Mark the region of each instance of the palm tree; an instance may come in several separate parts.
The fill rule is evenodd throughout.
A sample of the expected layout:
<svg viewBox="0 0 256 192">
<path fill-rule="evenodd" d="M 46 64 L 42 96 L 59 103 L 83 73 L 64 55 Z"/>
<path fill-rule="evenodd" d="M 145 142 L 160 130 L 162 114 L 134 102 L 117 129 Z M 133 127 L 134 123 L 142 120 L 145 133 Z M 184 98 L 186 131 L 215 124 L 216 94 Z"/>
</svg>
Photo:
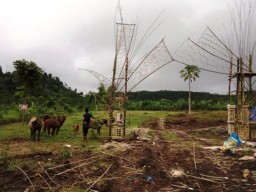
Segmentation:
<svg viewBox="0 0 256 192">
<path fill-rule="evenodd" d="M 183 81 L 189 80 L 189 96 L 188 100 L 189 104 L 189 114 L 191 114 L 191 93 L 190 88 L 191 88 L 190 84 L 191 82 L 196 80 L 196 78 L 199 78 L 200 69 L 197 66 L 193 65 L 187 65 L 185 68 L 180 71 L 180 73 L 181 77 L 185 80 Z"/>
</svg>

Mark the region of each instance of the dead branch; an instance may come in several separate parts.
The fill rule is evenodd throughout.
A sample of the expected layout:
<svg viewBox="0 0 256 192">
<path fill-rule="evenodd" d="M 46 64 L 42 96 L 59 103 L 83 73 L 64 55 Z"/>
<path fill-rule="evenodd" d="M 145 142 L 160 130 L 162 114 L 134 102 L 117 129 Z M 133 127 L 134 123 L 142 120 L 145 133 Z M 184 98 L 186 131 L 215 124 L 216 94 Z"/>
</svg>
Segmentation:
<svg viewBox="0 0 256 192">
<path fill-rule="evenodd" d="M 106 181 L 111 180 L 120 179 L 122 177 L 110 177 L 112 178 L 108 178 L 97 180 L 100 181 Z M 88 182 L 88 184 L 94 183 L 92 182 Z"/>
<path fill-rule="evenodd" d="M 168 188 L 161 188 L 160 191 L 168 191 L 169 192 L 169 191 L 173 192 L 180 191 L 180 189 Z"/>
<path fill-rule="evenodd" d="M 38 164 L 41 168 L 43 171 L 54 184 L 59 185 L 61 184 L 56 183 L 50 176 L 48 173 L 41 164 L 41 162 L 38 162 Z"/>
<path fill-rule="evenodd" d="M 126 166 L 122 166 L 122 167 L 127 169 L 136 170 L 135 168 L 131 168 Z"/>
<path fill-rule="evenodd" d="M 50 185 L 41 174 L 37 173 L 36 175 L 40 176 L 46 184 L 47 184 L 51 191 L 53 191 L 52 187 Z"/>
<path fill-rule="evenodd" d="M 186 176 L 191 177 L 193 178 L 202 180 L 207 181 L 214 183 L 219 183 L 217 181 L 205 178 L 201 177 L 194 176 L 192 175 L 187 175 L 186 173 Z"/>
<path fill-rule="evenodd" d="M 184 184 L 180 185 L 170 184 L 174 187 L 175 187 L 183 189 L 194 190 L 194 189 L 189 187 Z"/>
<path fill-rule="evenodd" d="M 195 169 L 197 170 L 196 160 L 195 157 L 196 159 L 195 154 L 195 142 L 193 145 L 193 151 L 194 161 Z"/>
<path fill-rule="evenodd" d="M 135 171 L 125 172 L 125 174 L 136 174 L 134 173 L 138 174 L 139 173 L 143 173 L 145 171 L 143 170 L 137 170 Z"/>
<path fill-rule="evenodd" d="M 87 161 L 90 159 L 96 158 L 94 155 L 93 157 L 81 160 L 75 162 L 69 163 L 71 164 L 75 164 L 80 162 Z M 47 169 L 50 170 L 62 167 L 67 166 L 65 164 L 64 165 L 60 165 L 53 167 Z"/>
<path fill-rule="evenodd" d="M 35 190 L 35 188 L 32 182 L 25 171 L 23 171 L 20 167 L 16 166 L 13 167 L 15 167 L 21 171 L 26 177 L 29 181 L 33 189 L 34 192 Z"/>
<path fill-rule="evenodd" d="M 88 192 L 86 191 L 90 190 L 90 188 L 94 186 L 103 176 L 107 173 L 110 168 L 111 168 L 112 164 L 111 164 L 103 174 L 91 185 L 90 184 L 89 188 L 87 188 L 85 192 Z"/>
<path fill-rule="evenodd" d="M 202 176 L 211 178 L 216 179 L 228 180 L 228 177 L 219 177 L 211 176 L 203 174 L 199 174 Z"/>
<path fill-rule="evenodd" d="M 190 190 L 194 190 L 194 189 L 190 187 L 183 183 L 180 182 L 178 183 L 184 186 L 188 189 Z"/>
<path fill-rule="evenodd" d="M 59 173 L 52 177 L 55 178 L 53 177 L 58 176 L 65 173 L 77 168 L 81 167 L 82 166 L 87 165 L 98 160 L 97 158 L 96 160 L 94 160 L 90 162 L 83 163 L 70 169 L 64 171 Z"/>
</svg>

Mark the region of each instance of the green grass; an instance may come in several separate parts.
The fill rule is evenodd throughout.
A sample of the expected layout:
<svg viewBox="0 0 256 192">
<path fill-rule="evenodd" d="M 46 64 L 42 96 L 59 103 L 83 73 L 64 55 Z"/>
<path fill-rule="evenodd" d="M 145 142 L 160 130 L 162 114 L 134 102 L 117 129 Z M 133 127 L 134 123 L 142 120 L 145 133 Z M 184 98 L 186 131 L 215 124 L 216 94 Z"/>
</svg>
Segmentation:
<svg viewBox="0 0 256 192">
<path fill-rule="evenodd" d="M 174 133 L 169 131 L 162 131 L 161 133 L 164 138 L 165 139 L 171 141 L 182 141 L 182 139 Z"/>
<path fill-rule="evenodd" d="M 22 123 L 15 123 L 11 124 L 5 125 L 0 125 L 0 141 L 3 140 L 17 138 L 26 138 L 28 137 L 30 133 L 29 134 L 29 129 L 27 125 L 22 125 Z"/>
<path fill-rule="evenodd" d="M 46 133 L 41 133 L 40 142 L 34 141 L 36 142 L 30 142 L 30 131 L 27 124 L 18 123 L 14 123 L 6 125 L 0 125 L 0 149 L 1 147 L 0 153 L 3 157 L 12 156 L 18 154 L 29 154 L 39 152 L 53 152 L 59 154 L 64 154 L 65 158 L 69 156 L 68 152 L 64 151 L 65 144 L 68 144 L 77 149 L 91 149 L 96 150 L 101 144 L 103 140 L 108 138 L 108 129 L 106 126 L 102 126 L 101 133 L 98 137 L 96 130 L 89 129 L 88 138 L 88 143 L 85 145 L 83 141 L 82 126 L 82 119 L 83 111 L 74 113 L 68 116 L 65 122 L 61 128 L 57 136 L 50 136 Z M 182 112 L 162 111 L 127 111 L 126 128 L 126 136 L 129 137 L 131 132 L 132 128 L 141 127 L 146 122 L 150 120 L 155 119 L 154 121 L 161 117 L 165 118 L 165 117 L 181 113 Z M 196 113 L 196 112 L 192 114 L 198 117 L 204 119 L 213 118 L 217 118 L 217 112 L 206 112 Z M 165 139 L 172 141 L 179 141 L 179 138 L 175 134 L 168 132 L 161 133 Z M 103 118 L 109 118 L 107 112 L 95 111 L 90 112 L 96 117 Z M 76 123 L 80 125 L 80 129 L 78 134 L 74 135 L 72 126 Z M 10 139 L 18 142 L 12 142 L 12 145 L 10 145 Z M 148 136 L 152 134 L 149 129 Z"/>
<path fill-rule="evenodd" d="M 152 119 L 160 118 L 163 117 L 163 118 L 167 116 L 169 114 L 175 114 L 180 112 L 161 111 L 128 111 L 127 113 L 127 117 L 126 121 L 128 128 L 131 127 L 138 126 L 142 125 L 145 121 Z"/>
<path fill-rule="evenodd" d="M 83 140 L 82 133 L 82 118 L 83 112 L 77 112 L 68 116 L 65 122 L 61 128 L 60 127 L 59 135 L 53 137 L 41 132 L 41 141 L 47 143 L 54 143 L 58 142 L 63 143 L 68 143 L 74 145 L 81 145 Z M 182 112 L 158 111 L 127 111 L 126 125 L 127 131 L 126 129 L 127 136 L 132 127 L 142 127 L 143 123 L 149 120 L 156 119 L 161 118 L 159 117 L 164 117 L 181 113 Z M 0 141 L 8 140 L 17 138 L 26 139 L 30 139 L 30 131 L 26 122 L 24 125 L 21 123 L 14 123 L 6 125 L 0 125 Z M 102 126 L 101 133 L 101 137 L 99 138 L 96 133 L 96 130 L 89 130 L 88 136 L 89 142 L 93 145 L 100 141 L 102 137 L 103 138 L 108 138 L 108 129 L 106 126 Z M 203 119 L 217 118 L 215 119 L 218 120 L 218 115 L 216 114 L 221 112 L 201 112 L 198 118 Z M 108 118 L 108 114 L 105 112 L 92 111 L 91 113 L 96 117 L 103 118 Z M 75 123 L 80 125 L 80 129 L 78 134 L 74 135 L 73 131 L 73 127 L 72 127 Z M 193 115 L 197 115 L 196 111 Z M 167 137 L 173 137 L 172 135 Z M 225 115 L 225 111 L 223 114 Z"/>
<path fill-rule="evenodd" d="M 57 136 L 48 136 L 48 134 L 41 131 L 40 142 L 37 141 L 33 142 L 30 141 L 30 131 L 27 122 L 23 124 L 21 123 L 14 123 L 6 125 L 0 125 L 0 145 L 2 149 L 0 153 L 3 157 L 3 158 L 16 155 L 23 154 L 32 154 L 38 152 L 53 152 L 59 154 L 64 154 L 65 158 L 68 158 L 69 152 L 65 151 L 65 144 L 68 144 L 79 149 L 97 149 L 101 144 L 103 140 L 108 138 L 108 128 L 104 125 L 101 130 L 101 136 L 98 136 L 96 130 L 89 129 L 88 136 L 88 143 L 85 145 L 83 141 L 82 124 L 82 119 L 83 111 L 74 113 L 68 116 L 65 122 L 61 128 Z M 126 133 L 127 137 L 128 137 L 132 127 L 137 127 L 143 124 L 144 120 L 145 121 L 153 118 L 164 117 L 171 112 L 157 111 L 128 111 L 127 116 L 127 126 Z M 90 112 L 96 117 L 101 118 L 108 118 L 107 112 L 95 111 Z M 75 123 L 80 125 L 80 129 L 78 134 L 76 136 L 73 132 L 73 127 L 72 127 Z M 11 139 L 17 141 L 11 144 L 10 143 Z M 15 118 L 18 114 L 12 114 L 15 116 L 9 116 Z"/>
</svg>

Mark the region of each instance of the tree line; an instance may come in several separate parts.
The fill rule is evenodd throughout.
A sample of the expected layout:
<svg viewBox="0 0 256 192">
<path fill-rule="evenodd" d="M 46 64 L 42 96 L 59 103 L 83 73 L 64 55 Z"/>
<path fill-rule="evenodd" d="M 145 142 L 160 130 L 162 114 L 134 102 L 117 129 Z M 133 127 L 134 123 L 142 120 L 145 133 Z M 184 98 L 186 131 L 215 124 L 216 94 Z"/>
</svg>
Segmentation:
<svg viewBox="0 0 256 192">
<path fill-rule="evenodd" d="M 132 92 L 128 94 L 129 101 L 128 102 L 127 109 L 133 110 L 137 109 L 142 110 L 188 110 L 189 102 L 188 98 L 189 98 L 189 91 L 172 91 L 162 90 L 160 91 L 144 91 Z M 191 106 L 192 110 L 224 110 L 227 108 L 228 100 L 228 95 L 212 94 L 205 92 L 191 92 Z"/>
<path fill-rule="evenodd" d="M 57 77 L 52 76 L 39 67 L 33 61 L 27 61 L 23 59 L 13 62 L 14 68 L 14 72 L 3 72 L 0 65 L 0 116 L 5 111 L 11 108 L 19 110 L 19 104 L 24 103 L 28 104 L 30 113 L 35 115 L 40 114 L 70 113 L 75 110 L 82 110 L 86 107 L 88 107 L 92 110 L 107 110 L 106 101 L 109 99 L 108 92 L 101 83 L 99 86 L 97 92 L 90 92 L 85 95 L 82 92 L 78 93 L 76 89 L 73 90 L 64 83 Z M 127 110 L 188 110 L 188 91 L 175 91 L 161 90 L 159 91 L 140 91 L 128 93 L 128 97 Z M 213 110 L 226 109 L 228 102 L 228 96 L 226 95 L 212 94 L 204 92 L 191 92 L 191 105 L 193 110 Z M 117 109 L 120 106 L 116 106 Z"/>
<path fill-rule="evenodd" d="M 128 95 L 127 109 L 130 110 L 187 110 L 189 107 L 189 91 L 179 91 L 161 90 L 159 91 L 145 91 L 129 92 Z M 228 95 L 222 94 L 213 94 L 205 92 L 191 92 L 191 108 L 195 110 L 224 110 L 227 108 L 227 104 L 235 104 L 235 97 L 231 97 L 231 101 L 228 101 Z M 103 85 L 99 85 L 98 92 L 90 92 L 85 95 L 85 101 L 87 106 L 94 110 L 106 110 L 106 96 L 108 91 L 105 89 Z M 118 102 L 115 106 L 115 109 L 121 109 L 122 107 Z"/>
</svg>

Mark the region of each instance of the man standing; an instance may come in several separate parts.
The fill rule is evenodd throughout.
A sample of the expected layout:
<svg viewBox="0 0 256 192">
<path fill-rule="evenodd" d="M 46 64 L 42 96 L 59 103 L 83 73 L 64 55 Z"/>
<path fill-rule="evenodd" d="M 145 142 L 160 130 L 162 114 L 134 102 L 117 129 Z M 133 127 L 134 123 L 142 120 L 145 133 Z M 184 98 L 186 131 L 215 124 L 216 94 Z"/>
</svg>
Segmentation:
<svg viewBox="0 0 256 192">
<path fill-rule="evenodd" d="M 85 108 L 85 114 L 83 114 L 83 128 L 84 142 L 87 142 L 87 136 L 90 123 L 90 119 L 93 118 L 95 119 L 95 117 L 93 117 L 93 115 L 89 113 L 89 109 L 87 108 Z"/>
</svg>

